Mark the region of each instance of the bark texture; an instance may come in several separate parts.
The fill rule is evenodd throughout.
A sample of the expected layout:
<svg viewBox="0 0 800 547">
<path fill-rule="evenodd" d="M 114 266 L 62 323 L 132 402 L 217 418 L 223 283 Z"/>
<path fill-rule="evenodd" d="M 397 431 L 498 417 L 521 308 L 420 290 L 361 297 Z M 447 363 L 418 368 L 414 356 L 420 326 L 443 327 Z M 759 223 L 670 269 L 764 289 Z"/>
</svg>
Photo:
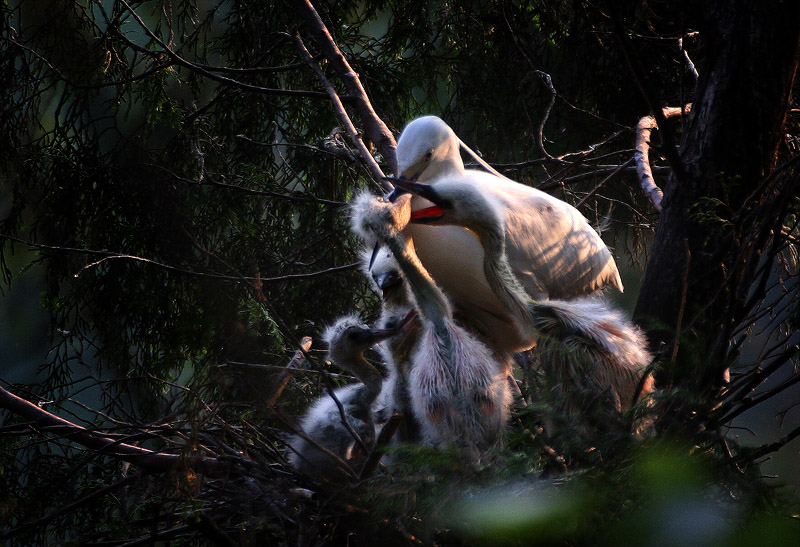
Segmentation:
<svg viewBox="0 0 800 547">
<path fill-rule="evenodd" d="M 689 120 L 680 147 L 681 168 L 665 184 L 663 206 L 635 314 L 648 327 L 655 350 L 660 348 L 679 365 L 674 372 L 679 383 L 692 378 L 707 386 L 726 365 L 728 341 L 735 323 L 743 318 L 748 286 L 755 281 L 754 262 L 768 245 L 768 233 L 774 229 L 772 219 L 759 218 L 753 213 L 780 215 L 780 201 L 774 193 L 788 190 L 765 182 L 774 168 L 798 61 L 798 38 L 800 34 L 800 6 L 797 2 L 728 0 L 709 3 L 699 24 L 705 53 Z M 759 231 L 764 237 L 752 237 Z"/>
</svg>

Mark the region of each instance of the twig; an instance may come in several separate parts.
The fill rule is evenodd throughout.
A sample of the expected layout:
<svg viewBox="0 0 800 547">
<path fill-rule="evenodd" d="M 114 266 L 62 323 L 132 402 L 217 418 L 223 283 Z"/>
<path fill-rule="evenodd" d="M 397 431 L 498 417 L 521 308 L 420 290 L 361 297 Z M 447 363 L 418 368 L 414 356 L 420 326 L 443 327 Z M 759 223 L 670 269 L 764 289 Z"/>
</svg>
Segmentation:
<svg viewBox="0 0 800 547">
<path fill-rule="evenodd" d="M 782 438 L 772 443 L 766 444 L 736 458 L 737 463 L 742 464 L 750 463 L 766 455 L 779 450 L 784 446 L 796 438 L 800 436 L 800 425 Z"/>
<path fill-rule="evenodd" d="M 310 350 L 312 343 L 312 338 L 308 336 L 302 338 L 301 343 L 301 349 L 297 350 L 288 364 L 278 377 L 275 383 L 275 387 L 272 394 L 268 397 L 266 403 L 268 407 L 274 407 L 281 395 L 285 387 L 288 383 L 295 369 L 301 368 L 305 361 L 305 354 Z"/>
<path fill-rule="evenodd" d="M 353 480 L 357 480 L 358 477 L 350 465 L 344 460 L 327 448 L 319 443 L 300 429 L 295 427 L 280 410 L 276 409 L 279 418 L 293 430 L 295 435 L 309 443 L 317 450 L 326 455 L 337 468 L 337 470 L 341 471 Z M 308 461 L 305 455 L 296 449 L 291 443 L 287 443 L 286 448 L 294 453 L 302 459 Z M 338 402 L 335 398 L 333 399 Z"/>
<path fill-rule="evenodd" d="M 634 159 L 642 190 L 652 203 L 658 212 L 662 211 L 661 203 L 663 196 L 663 192 L 657 185 L 654 179 L 649 159 L 650 137 L 652 130 L 659 127 L 656 118 L 652 116 L 645 116 L 639 120 L 636 127 Z M 691 111 L 691 102 L 683 107 L 666 107 L 662 110 L 664 120 Z"/>
<path fill-rule="evenodd" d="M 540 149 L 544 156 L 552 160 L 558 160 L 554 157 L 545 149 L 544 140 L 543 133 L 545 125 L 548 119 L 556 100 L 557 94 L 550 75 L 540 70 L 534 70 L 534 73 L 539 76 L 547 87 L 551 95 L 550 101 L 547 107 L 537 130 L 537 141 Z"/>
<path fill-rule="evenodd" d="M 626 162 L 619 166 L 615 169 L 601 181 L 583 198 L 574 206 L 577 208 L 579 208 L 598 192 L 604 185 L 616 175 L 620 172 L 628 167 L 634 160 L 629 158 Z"/>
<path fill-rule="evenodd" d="M 368 458 L 365 462 L 358 477 L 362 480 L 368 478 L 377 467 L 383 454 L 383 448 L 394 436 L 404 419 L 404 414 L 395 412 L 384 425 L 378 436 L 374 447 Z"/>
<path fill-rule="evenodd" d="M 74 252 L 102 256 L 103 258 L 85 266 L 73 276 L 78 277 L 84 270 L 97 265 L 108 259 L 128 259 L 146 263 L 182 274 L 211 279 L 240 282 L 258 282 L 263 283 L 285 281 L 310 278 L 332 273 L 357 269 L 360 265 L 356 263 L 333 267 L 313 272 L 297 274 L 289 274 L 268 278 L 255 276 L 235 276 L 194 271 L 181 268 L 146 258 L 122 253 L 81 248 L 54 246 L 36 243 L 5 234 L 0 234 L 0 240 L 5 239 L 18 242 L 34 248 L 66 252 Z"/>
<path fill-rule="evenodd" d="M 341 402 L 336 395 L 329 380 L 326 388 L 329 395 L 333 400 L 338 410 L 341 423 L 347 430 L 349 432 L 364 454 L 369 454 L 369 449 L 359 435 L 353 428 L 348 419 L 344 408 Z"/>
<path fill-rule="evenodd" d="M 333 68 L 342 80 L 349 95 L 362 121 L 366 133 L 387 161 L 392 172 L 397 173 L 396 154 L 396 142 L 391 132 L 375 112 L 357 74 L 352 68 L 334 41 L 330 33 L 314 7 L 309 0 L 293 0 L 291 2 L 304 18 L 315 40 Z"/>
<path fill-rule="evenodd" d="M 276 370 L 283 371 L 287 368 L 282 365 L 272 365 L 232 361 L 228 361 L 225 363 L 213 365 L 217 368 L 238 367 L 265 370 Z M 357 379 L 351 375 L 339 374 L 328 371 L 311 369 L 296 369 L 291 373 L 294 375 L 300 374 L 304 375 L 319 376 L 323 375 L 330 378 L 343 379 L 352 381 Z"/>
<path fill-rule="evenodd" d="M 239 88 L 264 94 L 320 98 L 327 97 L 325 93 L 312 91 L 266 88 L 246 83 L 219 75 L 183 58 L 176 53 L 153 32 L 131 6 L 124 0 L 120 0 L 121 4 L 130 12 L 147 36 L 162 48 L 164 54 L 172 60 L 173 64 L 178 65 L 198 73 L 209 79 Z M 131 48 L 143 54 L 151 56 L 158 53 L 137 44 L 126 37 L 120 30 L 115 28 L 113 32 Z"/>
<path fill-rule="evenodd" d="M 686 305 L 687 295 L 688 291 L 690 266 L 691 262 L 691 251 L 688 240 L 684 237 L 683 241 L 685 250 L 685 265 L 682 286 L 681 299 L 676 320 L 675 334 L 675 338 L 670 358 L 670 362 L 674 364 L 676 360 L 680 342 L 680 336 Z"/>
<path fill-rule="evenodd" d="M 64 514 L 68 513 L 74 509 L 114 491 L 127 486 L 127 485 L 140 479 L 143 475 L 141 472 L 128 476 L 102 488 L 94 491 L 74 502 L 64 506 L 35 521 L 23 523 L 12 529 L 8 530 L 2 535 L 0 535 L 0 539 L 7 539 L 28 528 L 45 526 L 54 519 Z"/>
<path fill-rule="evenodd" d="M 683 46 L 683 37 L 678 39 L 678 45 L 681 52 L 689 70 L 692 74 L 694 78 L 695 82 L 699 79 L 699 74 L 694 64 L 690 58 L 687 51 Z M 690 37 L 698 33 L 697 32 L 686 34 Z"/>
<path fill-rule="evenodd" d="M 315 73 L 322 83 L 332 101 L 338 117 L 346 127 L 351 140 L 358 150 L 362 159 L 367 165 L 374 178 L 382 185 L 388 184 L 384 181 L 384 174 L 377 163 L 364 144 L 351 120 L 347 114 L 341 101 L 335 90 L 326 77 L 305 46 L 299 34 L 295 33 L 294 39 L 297 47 L 303 56 L 309 66 Z"/>
</svg>

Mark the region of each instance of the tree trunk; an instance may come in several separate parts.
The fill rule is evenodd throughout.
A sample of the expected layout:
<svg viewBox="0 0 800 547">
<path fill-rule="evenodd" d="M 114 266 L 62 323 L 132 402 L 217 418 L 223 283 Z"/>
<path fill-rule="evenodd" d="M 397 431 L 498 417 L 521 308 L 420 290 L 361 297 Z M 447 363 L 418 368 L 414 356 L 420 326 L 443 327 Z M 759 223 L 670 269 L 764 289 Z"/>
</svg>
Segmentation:
<svg viewBox="0 0 800 547">
<path fill-rule="evenodd" d="M 774 226 L 767 218 L 753 224 L 753 211 L 765 205 L 764 199 L 778 191 L 763 182 L 774 168 L 798 60 L 800 28 L 800 3 L 774 0 L 756 3 L 744 0 L 710 2 L 699 25 L 705 54 L 689 120 L 679 149 L 684 174 L 670 177 L 664 189 L 663 208 L 634 316 L 648 327 L 654 349 L 664 349 L 667 357 L 676 363 L 672 379 L 679 383 L 696 382 L 702 392 L 712 387 L 728 363 L 728 343 L 735 324 L 742 320 L 743 300 L 748 300 L 746 288 L 755 281 L 755 268 L 750 267 L 768 245 L 768 237 L 757 238 L 758 245 L 752 245 L 752 230 L 761 230 L 765 236 Z"/>
</svg>

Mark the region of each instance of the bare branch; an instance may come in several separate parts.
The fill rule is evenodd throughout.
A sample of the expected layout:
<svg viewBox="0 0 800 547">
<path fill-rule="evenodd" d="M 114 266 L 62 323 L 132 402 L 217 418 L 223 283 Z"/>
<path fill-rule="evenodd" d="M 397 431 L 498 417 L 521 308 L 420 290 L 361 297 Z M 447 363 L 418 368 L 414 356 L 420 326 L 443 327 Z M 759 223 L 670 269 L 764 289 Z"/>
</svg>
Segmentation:
<svg viewBox="0 0 800 547">
<path fill-rule="evenodd" d="M 355 127 L 346 112 L 342 103 L 333 87 L 328 80 L 303 43 L 303 42 L 298 32 L 294 37 L 297 46 L 307 63 L 316 74 L 322 83 L 331 99 L 338 116 L 346 128 L 351 140 L 359 151 L 362 159 L 367 165 L 373 176 L 380 184 L 384 186 L 388 184 L 383 180 L 384 174 L 375 160 L 372 156 L 360 137 Z"/>
<path fill-rule="evenodd" d="M 177 463 L 184 461 L 206 474 L 212 475 L 227 474 L 232 470 L 233 463 L 201 456 L 189 457 L 179 454 L 165 454 L 128 444 L 100 435 L 44 410 L 35 404 L 23 399 L 0 387 L 0 407 L 34 422 L 36 430 L 59 434 L 88 448 L 133 464 L 150 471 L 163 472 L 171 471 Z"/>
<path fill-rule="evenodd" d="M 694 64 L 690 58 L 687 51 L 683 46 L 683 37 L 678 39 L 678 45 L 681 52 L 689 70 L 692 74 L 694 78 L 695 82 L 699 79 L 699 74 Z M 696 36 L 697 32 L 692 32 L 685 35 L 688 37 Z"/>
<path fill-rule="evenodd" d="M 540 149 L 544 156 L 552 160 L 556 160 L 546 149 L 544 145 L 544 139 L 543 134 L 545 125 L 548 119 L 556 100 L 557 94 L 552 82 L 550 75 L 540 70 L 533 70 L 540 77 L 547 87 L 551 95 L 549 103 L 547 107 L 537 130 L 537 141 Z"/>
<path fill-rule="evenodd" d="M 752 462 L 769 454 L 777 451 L 796 438 L 800 436 L 800 427 L 797 427 L 780 439 L 776 441 L 759 447 L 742 455 L 737 458 L 737 463 L 742 464 L 746 464 Z"/>
<path fill-rule="evenodd" d="M 387 161 L 392 172 L 397 173 L 396 158 L 396 142 L 391 132 L 374 110 L 357 74 L 352 68 L 334 41 L 330 33 L 314 7 L 309 0 L 293 0 L 291 2 L 304 18 L 315 40 L 335 71 L 343 81 L 345 86 L 362 121 L 366 133 Z"/>
<path fill-rule="evenodd" d="M 661 202 L 663 197 L 663 193 L 654 180 L 649 158 L 650 137 L 652 130 L 658 128 L 657 120 L 652 116 L 645 116 L 639 120 L 636 127 L 634 159 L 642 190 L 652 203 L 658 212 L 662 211 Z M 664 107 L 662 111 L 664 120 L 691 111 L 691 102 L 683 107 Z"/>
<path fill-rule="evenodd" d="M 360 480 L 368 478 L 378 466 L 386 444 L 391 440 L 404 420 L 404 414 L 395 412 L 383 426 L 376 440 L 375 446 L 363 466 L 359 475 Z"/>
<path fill-rule="evenodd" d="M 297 350 L 292 358 L 278 378 L 275 383 L 275 387 L 272 394 L 268 397 L 266 403 L 268 407 L 274 407 L 293 374 L 294 370 L 301 368 L 305 361 L 305 354 L 311 349 L 312 341 L 312 337 L 306 336 L 301 339 L 301 347 Z"/>
</svg>

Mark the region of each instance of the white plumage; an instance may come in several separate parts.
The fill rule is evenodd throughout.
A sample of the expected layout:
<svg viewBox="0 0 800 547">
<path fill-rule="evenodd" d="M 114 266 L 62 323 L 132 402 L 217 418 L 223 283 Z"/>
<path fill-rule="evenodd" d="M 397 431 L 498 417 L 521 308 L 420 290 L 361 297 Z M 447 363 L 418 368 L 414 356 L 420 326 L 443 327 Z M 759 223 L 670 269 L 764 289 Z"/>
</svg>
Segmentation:
<svg viewBox="0 0 800 547">
<path fill-rule="evenodd" d="M 552 377 L 574 385 L 576 375 L 589 374 L 596 385 L 611 392 L 618 409 L 629 407 L 640 379 L 651 359 L 643 332 L 618 312 L 610 309 L 598 298 L 584 298 L 568 301 L 531 299 L 518 281 L 506 258 L 506 241 L 503 223 L 503 205 L 490 194 L 456 177 L 442 180 L 434 186 L 397 180 L 399 187 L 425 197 L 432 205 L 428 210 L 412 212 L 412 221 L 436 225 L 456 225 L 467 228 L 485 252 L 483 256 L 483 271 L 488 284 L 509 315 L 513 318 L 515 326 L 521 337 L 536 339 L 540 350 L 554 353 L 542 359 L 544 367 Z M 652 390 L 652 380 L 645 382 L 645 392 Z"/>
<path fill-rule="evenodd" d="M 364 325 L 354 316 L 344 316 L 326 330 L 324 337 L 329 346 L 328 357 L 333 363 L 357 376 L 361 382 L 336 389 L 333 393 L 342 406 L 343 414 L 330 394 L 320 397 L 308 410 L 301 423 L 301 430 L 312 442 L 300 435 L 295 436 L 290 440 L 287 455 L 294 467 L 308 475 L 321 475 L 333 479 L 340 479 L 348 474 L 335 458 L 347 462 L 364 449 L 368 451 L 374 446 L 376 430 L 372 407 L 381 390 L 383 379 L 379 371 L 364 358 L 364 352 L 376 344 L 398 333 L 399 329 L 373 329 Z M 326 451 L 332 453 L 336 458 L 331 457 Z M 342 413 L 349 426 L 345 424 Z"/>
<path fill-rule="evenodd" d="M 459 153 L 460 140 L 448 125 L 436 116 L 427 116 L 411 121 L 398 139 L 397 153 L 399 176 L 403 179 L 424 182 L 433 186 L 444 180 L 453 181 L 479 189 L 496 200 L 502 209 L 508 263 L 527 294 L 536 299 L 561 298 L 569 299 L 594 292 L 610 284 L 622 291 L 622 284 L 612 255 L 599 236 L 577 209 L 539 190 L 481 171 L 465 169 Z M 422 263 L 448 296 L 468 327 L 501 352 L 514 352 L 530 347 L 531 339 L 520 338 L 518 331 L 509 328 L 513 321 L 490 287 L 483 272 L 483 249 L 468 231 L 458 226 L 435 227 L 413 224 L 406 230 Z M 431 204 L 416 196 L 412 202 L 414 211 Z"/>
<path fill-rule="evenodd" d="M 465 449 L 474 460 L 478 460 L 482 451 L 498 440 L 508 418 L 511 395 L 501 366 L 486 346 L 454 322 L 449 302 L 417 258 L 413 243 L 401 233 L 410 220 L 410 195 L 400 196 L 394 204 L 363 193 L 353 202 L 354 226 L 363 236 L 376 238 L 390 248 L 413 295 L 422 324 L 418 345 L 412 355 L 412 367 L 409 380 L 412 406 L 422 425 L 424 442 L 433 446 L 457 445 Z"/>
</svg>

